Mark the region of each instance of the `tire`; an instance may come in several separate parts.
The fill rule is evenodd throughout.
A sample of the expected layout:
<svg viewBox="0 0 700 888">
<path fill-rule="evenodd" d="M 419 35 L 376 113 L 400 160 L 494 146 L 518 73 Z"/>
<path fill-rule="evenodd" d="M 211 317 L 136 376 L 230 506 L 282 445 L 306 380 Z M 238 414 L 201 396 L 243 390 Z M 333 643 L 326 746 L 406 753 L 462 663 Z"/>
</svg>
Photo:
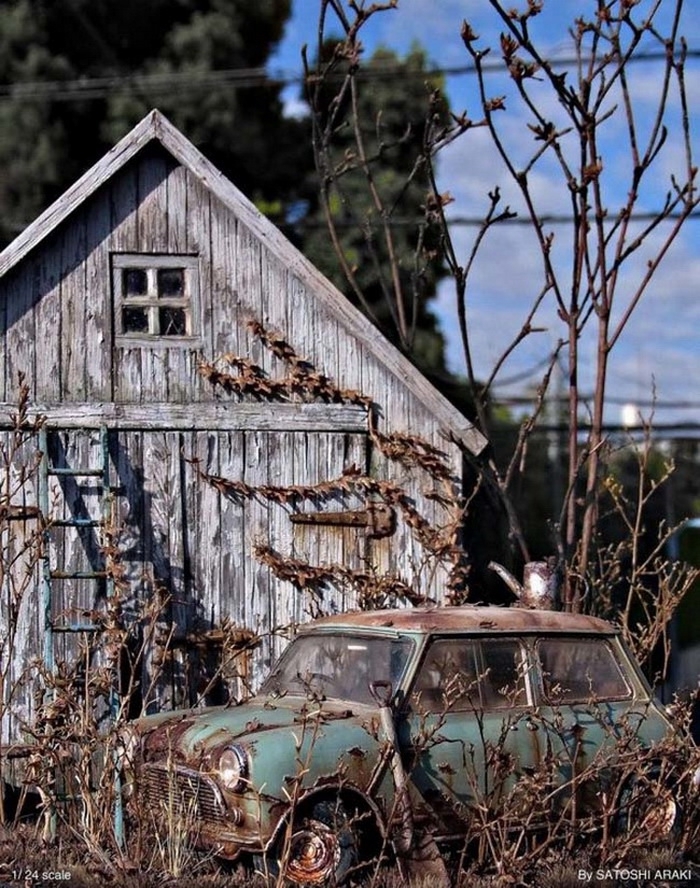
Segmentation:
<svg viewBox="0 0 700 888">
<path fill-rule="evenodd" d="M 343 886 L 360 863 L 360 837 L 358 828 L 353 826 L 351 814 L 339 799 L 324 799 L 316 802 L 295 819 L 290 833 L 284 832 L 264 862 L 263 869 L 269 876 L 278 877 L 281 870 L 286 885 L 306 885 Z"/>
<path fill-rule="evenodd" d="M 682 813 L 673 791 L 654 775 L 629 778 L 622 790 L 615 820 L 615 833 L 621 836 L 633 836 L 644 843 L 652 841 L 674 841 L 680 835 L 682 824 Z"/>
</svg>

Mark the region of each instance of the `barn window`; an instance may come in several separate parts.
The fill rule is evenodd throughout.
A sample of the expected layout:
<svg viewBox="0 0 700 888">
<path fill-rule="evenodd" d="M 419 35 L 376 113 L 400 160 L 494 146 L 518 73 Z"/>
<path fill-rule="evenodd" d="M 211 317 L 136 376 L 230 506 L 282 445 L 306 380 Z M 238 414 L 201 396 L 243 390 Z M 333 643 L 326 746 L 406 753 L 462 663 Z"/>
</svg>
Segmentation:
<svg viewBox="0 0 700 888">
<path fill-rule="evenodd" d="M 157 256 L 141 254 L 119 254 L 113 256 L 113 280 L 117 333 L 117 337 L 123 339 L 149 341 L 159 340 L 175 344 L 178 340 L 189 341 L 198 334 L 196 313 L 198 289 L 197 268 L 197 257 L 178 255 Z"/>
</svg>

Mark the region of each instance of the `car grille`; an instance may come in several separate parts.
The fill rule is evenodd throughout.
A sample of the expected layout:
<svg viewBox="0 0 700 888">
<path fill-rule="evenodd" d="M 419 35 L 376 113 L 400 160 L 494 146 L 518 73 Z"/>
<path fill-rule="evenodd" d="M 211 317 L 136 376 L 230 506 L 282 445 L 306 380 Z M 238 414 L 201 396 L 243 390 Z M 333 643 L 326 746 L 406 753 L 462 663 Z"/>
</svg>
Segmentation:
<svg viewBox="0 0 700 888">
<path fill-rule="evenodd" d="M 196 771 L 177 767 L 149 764 L 144 767 L 140 789 L 147 804 L 161 813 L 173 810 L 179 814 L 187 821 L 201 820 L 223 822 L 229 820 L 224 802 L 218 787 L 210 778 Z"/>
</svg>

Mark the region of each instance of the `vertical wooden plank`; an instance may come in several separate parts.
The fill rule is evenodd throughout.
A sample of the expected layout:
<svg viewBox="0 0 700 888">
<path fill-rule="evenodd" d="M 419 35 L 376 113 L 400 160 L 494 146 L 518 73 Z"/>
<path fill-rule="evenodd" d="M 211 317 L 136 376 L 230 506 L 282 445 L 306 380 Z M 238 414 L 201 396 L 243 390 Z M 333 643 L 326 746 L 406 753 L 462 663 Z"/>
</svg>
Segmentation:
<svg viewBox="0 0 700 888">
<path fill-rule="evenodd" d="M 197 477 L 195 466 L 185 466 L 187 482 L 196 500 L 196 513 L 189 522 L 191 527 L 192 582 L 198 599 L 201 603 L 201 614 L 206 624 L 211 628 L 220 621 L 224 608 L 220 578 L 220 559 L 223 555 L 221 513 L 219 493 L 210 485 Z M 192 456 L 198 460 L 200 471 L 216 475 L 220 474 L 219 461 L 220 440 L 216 433 L 202 430 L 193 433 Z"/>
<path fill-rule="evenodd" d="M 113 396 L 112 373 L 113 333 L 112 280 L 109 256 L 110 226 L 110 209 L 108 195 L 105 191 L 100 191 L 87 204 L 84 209 L 87 219 L 85 311 L 83 337 L 86 364 L 85 379 L 86 399 L 91 400 L 111 400 Z"/>
<path fill-rule="evenodd" d="M 161 602 L 166 602 L 170 591 L 170 573 L 167 548 L 167 511 L 160 496 L 164 478 L 168 478 L 168 469 L 163 464 L 165 457 L 159 445 L 162 436 L 145 430 L 141 435 L 140 465 L 131 467 L 137 473 L 134 480 L 141 488 L 142 504 L 141 528 L 144 562 L 152 577 L 152 595 Z M 147 682 L 155 685 L 148 712 L 172 708 L 173 692 L 172 673 L 169 662 L 161 660 L 162 651 L 155 644 L 143 663 Z M 169 607 L 165 605 L 156 619 L 166 625 L 169 618 Z"/>
<path fill-rule="evenodd" d="M 32 518 L 1 523 L 0 540 L 5 564 L 11 567 L 12 573 L 4 576 L 1 590 L 0 626 L 3 642 L 2 646 L 3 668 L 6 672 L 3 703 L 5 708 L 0 723 L 0 742 L 7 743 L 24 739 L 23 729 L 33 723 L 34 711 L 33 686 L 30 674 L 33 662 L 42 649 L 39 630 L 40 610 L 36 605 L 35 587 L 38 582 L 38 569 L 33 563 L 36 557 L 35 535 L 37 530 L 37 519 Z M 37 505 L 36 476 L 27 476 L 26 467 L 34 462 L 38 442 L 30 438 L 16 453 L 11 446 L 11 433 L 1 432 L 0 439 L 3 454 L 2 477 L 3 494 L 7 503 L 21 507 Z M 17 603 L 18 609 L 12 639 L 7 598 L 11 595 Z M 7 763 L 3 761 L 3 772 Z"/>
<path fill-rule="evenodd" d="M 177 163 L 168 174 L 166 183 L 167 193 L 167 214 L 168 252 L 184 254 L 188 252 L 187 233 L 188 198 L 187 172 L 185 167 Z"/>
<path fill-rule="evenodd" d="M 269 434 L 267 458 L 269 485 L 285 487 L 295 483 L 293 458 L 295 439 L 299 436 L 293 433 L 278 432 Z M 272 574 L 270 578 L 270 626 L 286 626 L 298 620 L 300 616 L 300 609 L 298 605 L 299 592 L 287 581 L 281 580 Z M 290 520 L 291 506 L 275 503 L 268 503 L 268 528 L 267 535 L 270 547 L 283 557 L 291 555 L 293 544 L 293 526 Z M 274 638 L 272 645 L 272 657 L 276 658 L 281 652 L 280 638 Z"/>
<path fill-rule="evenodd" d="M 269 668 L 274 649 L 269 633 L 272 628 L 271 615 L 271 580 L 269 568 L 257 561 L 252 554 L 252 548 L 255 543 L 266 544 L 269 530 L 268 506 L 266 502 L 256 498 L 245 501 L 245 512 L 247 550 L 250 568 L 245 575 L 245 591 L 241 616 L 243 624 L 261 634 L 262 643 L 256 658 L 256 672 L 254 679 L 257 685 L 265 670 Z M 267 433 L 257 433 L 245 432 L 244 437 L 244 455 L 243 480 L 252 487 L 268 483 L 268 453 L 269 437 Z"/>
<path fill-rule="evenodd" d="M 170 356 L 170 349 L 147 344 L 129 351 L 139 352 L 141 369 L 140 388 L 137 392 L 132 392 L 130 398 L 132 402 L 137 396 L 140 403 L 167 401 L 167 396 Z"/>
<path fill-rule="evenodd" d="M 236 281 L 237 245 L 237 222 L 235 216 L 218 201 L 212 199 L 211 226 L 212 264 L 211 301 L 211 355 L 216 356 L 228 353 L 241 354 L 241 327 L 240 307 Z"/>
<path fill-rule="evenodd" d="M 246 616 L 247 604 L 247 578 L 252 575 L 255 564 L 252 541 L 246 521 L 246 508 L 243 502 L 219 494 L 219 508 L 220 512 L 218 541 L 220 546 L 216 554 L 218 573 L 216 580 L 219 592 L 221 618 L 228 616 L 236 627 L 256 630 L 254 618 Z M 233 480 L 242 480 L 244 476 L 245 437 L 243 432 L 222 432 L 217 435 L 220 476 Z M 239 681 L 231 681 L 230 691 L 240 697 L 246 690 Z"/>
<path fill-rule="evenodd" d="M 186 404 L 202 400 L 201 392 L 202 380 L 198 368 L 201 355 L 198 349 L 179 346 L 159 349 L 162 378 L 158 376 L 154 379 L 152 387 L 153 393 L 152 399 L 166 401 L 173 404 Z M 153 361 L 149 365 L 157 372 L 158 362 L 158 356 L 154 355 Z"/>
<path fill-rule="evenodd" d="M 138 674 L 130 678 L 140 684 L 141 705 L 143 713 L 157 711 L 158 692 L 150 693 L 150 684 L 157 670 L 153 663 L 154 648 L 148 641 L 151 635 L 150 615 L 152 611 L 151 604 L 155 596 L 154 572 L 151 558 L 152 544 L 146 537 L 146 506 L 147 500 L 143 472 L 143 433 L 137 431 L 119 432 L 111 444 L 114 469 L 113 479 L 117 492 L 114 514 L 119 527 L 118 542 L 120 565 L 124 572 L 124 579 L 128 586 L 128 605 L 144 611 L 143 636 L 135 638 L 142 655 L 138 667 Z"/>
<path fill-rule="evenodd" d="M 113 380 L 114 398 L 117 402 L 128 403 L 141 403 L 143 399 L 141 356 L 141 349 L 116 346 L 114 350 L 113 371 Z"/>
<path fill-rule="evenodd" d="M 110 211 L 111 215 L 110 228 L 111 232 L 109 246 L 111 251 L 118 252 L 135 252 L 139 250 L 138 183 L 137 167 L 131 163 L 121 170 L 109 184 Z"/>
<path fill-rule="evenodd" d="M 7 351 L 7 387 L 10 401 L 15 401 L 18 389 L 18 378 L 20 373 L 24 374 L 27 383 L 30 387 L 31 395 L 35 398 L 36 368 L 36 348 L 34 306 L 34 297 L 37 284 L 36 280 L 38 271 L 36 263 L 29 259 L 12 275 L 7 287 L 7 319 L 8 327 L 6 339 Z"/>
<path fill-rule="evenodd" d="M 236 231 L 236 288 L 239 298 L 243 322 L 249 319 L 254 319 L 265 323 L 261 273 L 261 258 L 262 248 L 256 237 L 239 221 Z M 269 371 L 271 363 L 267 350 L 245 328 L 242 332 L 240 353 L 248 357 L 255 363 Z"/>
<path fill-rule="evenodd" d="M 261 298 L 263 323 L 269 331 L 279 333 L 296 348 L 298 348 L 291 339 L 288 323 L 288 282 L 289 274 L 287 268 L 264 247 L 261 254 Z M 266 357 L 266 368 L 273 378 L 283 378 L 288 372 L 288 364 L 269 353 Z M 311 318 L 305 318 L 306 324 L 313 323 Z M 299 357 L 307 357 L 302 351 Z"/>
<path fill-rule="evenodd" d="M 8 393 L 8 369 L 7 362 L 8 356 L 7 349 L 8 327 L 8 305 L 10 298 L 10 288 L 7 283 L 16 277 L 16 272 L 11 271 L 2 279 L 0 279 L 0 393 L 5 403 L 11 399 Z"/>
<path fill-rule="evenodd" d="M 81 401 L 86 399 L 84 330 L 85 326 L 85 298 L 86 286 L 85 273 L 86 231 L 84 217 L 79 215 L 74 221 L 68 223 L 64 229 L 61 254 L 61 314 L 62 318 L 61 335 L 62 396 L 64 400 L 76 400 Z"/>
<path fill-rule="evenodd" d="M 167 177 L 174 161 L 164 152 L 155 148 L 155 150 L 146 149 L 139 156 L 137 164 L 138 173 L 139 217 L 139 251 L 144 252 L 168 252 L 168 192 Z"/>
<path fill-rule="evenodd" d="M 52 236 L 43 246 L 36 256 L 38 268 L 35 312 L 36 384 L 36 398 L 42 402 L 56 402 L 60 400 L 61 392 L 61 311 L 59 278 L 61 269 L 60 256 L 60 240 Z"/>
<path fill-rule="evenodd" d="M 337 333 L 336 325 L 324 326 L 319 325 L 316 314 L 318 308 L 312 295 L 298 279 L 290 275 L 288 279 L 286 292 L 288 336 L 290 342 L 300 357 L 311 362 L 319 371 L 333 377 L 337 368 L 328 366 L 326 351 L 334 348 L 333 341 Z"/>
<path fill-rule="evenodd" d="M 301 433 L 296 436 L 294 456 L 294 467 L 298 483 L 315 484 L 322 478 L 319 471 L 319 442 L 318 435 L 313 433 Z M 295 557 L 312 565 L 319 565 L 323 551 L 320 542 L 318 528 L 310 525 L 300 524 L 293 527 L 294 550 Z M 298 592 L 301 617 L 304 621 L 320 615 L 318 599 L 311 592 Z M 307 511 L 319 510 L 323 508 L 322 501 L 313 499 L 300 504 L 300 509 Z"/>
<path fill-rule="evenodd" d="M 354 390 L 364 395 L 371 394 L 365 390 L 364 368 L 365 363 L 361 344 L 356 337 L 349 334 L 345 331 L 341 324 L 331 320 L 337 329 L 330 343 L 327 357 L 329 372 L 333 373 L 338 385 L 342 389 Z"/>
<path fill-rule="evenodd" d="M 143 466 L 143 483 L 146 496 L 145 520 L 149 530 L 155 584 L 170 598 L 169 616 L 173 631 L 173 647 L 181 649 L 187 630 L 186 597 L 182 543 L 182 516 L 180 512 L 182 504 L 180 473 L 179 438 L 176 433 L 159 433 L 145 432 L 144 437 Z M 162 705 L 169 709 L 185 705 L 186 681 L 184 662 L 178 655 L 167 660 L 170 671 L 164 674 L 164 694 Z"/>
<path fill-rule="evenodd" d="M 205 356 L 213 356 L 212 334 L 215 266 L 212 259 L 212 206 L 213 200 L 210 193 L 195 176 L 188 172 L 186 180 L 187 192 L 186 237 L 187 252 L 198 255 L 199 286 L 196 310 L 193 320 L 195 327 L 195 333 L 201 337 Z M 203 379 L 197 371 L 198 352 L 193 351 L 187 352 L 183 350 L 178 358 L 179 371 L 176 375 L 183 392 L 188 392 L 191 400 L 213 400 L 215 396 L 212 386 Z"/>
</svg>

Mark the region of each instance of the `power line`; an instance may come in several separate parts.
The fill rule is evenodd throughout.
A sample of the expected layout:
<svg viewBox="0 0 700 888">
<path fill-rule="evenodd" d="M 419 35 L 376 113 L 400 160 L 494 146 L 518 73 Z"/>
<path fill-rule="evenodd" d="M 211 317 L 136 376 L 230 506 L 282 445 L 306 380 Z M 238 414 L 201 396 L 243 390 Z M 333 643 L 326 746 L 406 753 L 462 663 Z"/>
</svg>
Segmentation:
<svg viewBox="0 0 700 888">
<path fill-rule="evenodd" d="M 94 100 L 107 97 L 117 92 L 146 92 L 152 94 L 170 94 L 173 89 L 184 90 L 205 87 L 230 85 L 240 89 L 270 86 L 281 88 L 303 84 L 306 78 L 303 73 L 285 71 L 269 72 L 263 66 L 202 71 L 173 71 L 165 73 L 118 75 L 108 77 L 83 77 L 71 80 L 54 80 L 19 82 L 0 85 L 0 101 L 26 101 L 30 99 L 41 99 L 58 102 Z M 381 64 L 374 62 L 359 70 L 356 76 L 362 80 L 384 80 L 388 77 L 412 78 L 451 77 L 474 75 L 477 68 L 472 64 L 442 67 L 435 66 L 425 69 L 413 69 L 404 62 Z M 657 51 L 638 53 L 630 57 L 629 62 L 642 63 L 665 61 L 667 54 Z M 554 58 L 550 61 L 553 67 L 572 65 L 580 61 L 575 56 Z M 488 73 L 504 71 L 501 61 L 484 62 L 482 69 Z M 700 49 L 687 51 L 687 59 L 700 59 Z"/>
<path fill-rule="evenodd" d="M 650 409 L 655 411 L 668 409 L 685 410 L 700 410 L 700 401 L 678 400 L 666 401 L 642 400 L 637 398 L 606 395 L 606 403 L 623 406 L 631 404 L 640 409 Z M 494 394 L 494 401 L 505 406 L 525 406 L 532 405 L 538 395 L 522 395 Z M 548 404 L 567 404 L 569 400 L 567 395 L 555 396 L 545 398 Z M 589 402 L 593 400 L 593 393 L 580 393 L 577 399 L 581 402 Z"/>
<path fill-rule="evenodd" d="M 481 227 L 484 223 L 484 216 L 447 216 L 448 226 L 465 227 Z M 564 214 L 543 214 L 537 217 L 542 225 L 556 225 L 569 224 L 573 221 L 571 216 Z M 415 228 L 424 221 L 422 217 L 418 218 L 394 217 L 390 216 L 387 220 L 392 227 L 399 228 Z M 323 220 L 306 219 L 302 218 L 298 222 L 292 223 L 291 227 L 303 229 L 325 228 L 328 224 Z M 498 225 L 532 226 L 532 220 L 527 216 L 520 215 L 505 218 L 499 221 Z M 631 221 L 643 222 L 656 220 L 662 212 L 645 211 L 634 213 L 629 217 Z M 670 213 L 664 216 L 664 221 L 673 221 L 682 218 L 695 220 L 700 218 L 700 210 L 684 215 L 678 212 Z M 359 227 L 354 223 L 342 220 L 338 220 L 333 223 L 339 229 L 349 229 Z M 618 220 L 613 212 L 609 217 L 608 221 L 612 223 Z"/>
<path fill-rule="evenodd" d="M 692 433 L 693 438 L 700 436 L 700 423 L 694 422 L 681 422 L 677 423 L 655 423 L 650 426 L 656 438 L 659 433 Z M 604 423 L 601 430 L 606 433 L 642 434 L 646 432 L 646 427 L 642 425 L 629 425 L 609 423 Z M 540 433 L 563 433 L 569 431 L 569 426 L 562 424 L 539 424 L 534 431 Z M 578 425 L 578 432 L 582 435 L 589 431 L 591 427 L 587 424 Z"/>
</svg>

